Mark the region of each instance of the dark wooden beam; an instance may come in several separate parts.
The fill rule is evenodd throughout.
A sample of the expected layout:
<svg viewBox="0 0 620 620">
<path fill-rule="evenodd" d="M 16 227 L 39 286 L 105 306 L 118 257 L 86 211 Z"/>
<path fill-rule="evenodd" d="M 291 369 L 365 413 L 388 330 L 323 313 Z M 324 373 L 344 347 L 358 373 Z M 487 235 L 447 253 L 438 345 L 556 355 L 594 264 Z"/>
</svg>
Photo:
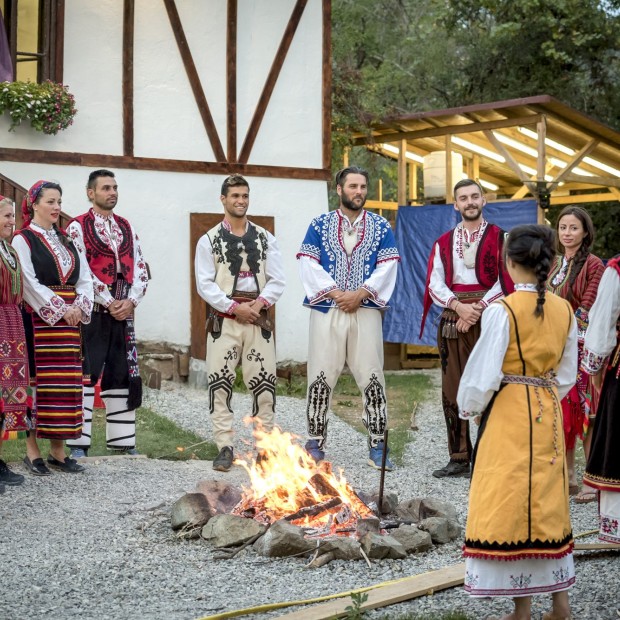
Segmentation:
<svg viewBox="0 0 620 620">
<path fill-rule="evenodd" d="M 239 161 L 244 164 L 248 161 L 265 113 L 291 43 L 304 11 L 308 0 L 297 0 L 286 28 L 270 70 L 256 108 L 239 155 Z"/>
<path fill-rule="evenodd" d="M 62 84 L 63 80 L 64 70 L 64 33 L 65 11 L 65 0 L 56 0 L 52 5 L 52 25 L 53 29 L 52 34 L 53 55 L 51 67 L 52 74 L 51 79 Z"/>
<path fill-rule="evenodd" d="M 380 134 L 373 134 L 372 137 L 376 142 L 396 142 L 402 139 L 410 140 L 449 135 L 454 135 L 464 133 L 471 133 L 479 131 L 490 130 L 507 127 L 535 125 L 540 121 L 543 115 L 537 114 L 529 116 L 509 119 L 503 119 L 492 121 L 475 122 L 456 125 L 447 125 L 418 130 Z M 352 145 L 364 145 L 369 142 L 369 138 L 365 137 L 355 138 Z"/>
<path fill-rule="evenodd" d="M 237 83 L 237 30 L 238 8 L 237 0 L 228 0 L 227 9 L 227 28 L 226 51 L 227 77 L 227 158 L 229 162 L 237 162 L 237 91 L 236 87 Z"/>
<path fill-rule="evenodd" d="M 251 177 L 283 178 L 326 181 L 330 179 L 330 170 L 323 169 L 244 164 L 229 162 L 211 162 L 112 155 L 100 154 L 5 148 L 0 147 L 0 160 L 25 163 L 33 163 L 90 167 L 97 167 L 189 173 L 226 175 L 237 173 Z"/>
<path fill-rule="evenodd" d="M 209 138 L 216 161 L 221 162 L 226 162 L 226 157 L 221 144 L 200 79 L 184 32 L 178 11 L 174 0 L 163 0 L 169 19 L 185 69 L 191 87 L 195 98 L 198 109 L 201 115 L 206 132 Z"/>
<path fill-rule="evenodd" d="M 322 51 L 322 78 L 323 82 L 322 103 L 323 114 L 322 127 L 323 133 L 322 156 L 322 164 L 325 169 L 329 169 L 331 165 L 331 132 L 332 116 L 331 112 L 332 108 L 332 74 L 331 51 L 331 0 L 323 0 L 323 28 Z"/>
<path fill-rule="evenodd" d="M 123 50 L 122 54 L 123 58 L 122 90 L 123 104 L 123 154 L 126 156 L 133 156 L 134 152 L 134 34 L 135 12 L 135 0 L 124 0 L 123 15 Z"/>
</svg>

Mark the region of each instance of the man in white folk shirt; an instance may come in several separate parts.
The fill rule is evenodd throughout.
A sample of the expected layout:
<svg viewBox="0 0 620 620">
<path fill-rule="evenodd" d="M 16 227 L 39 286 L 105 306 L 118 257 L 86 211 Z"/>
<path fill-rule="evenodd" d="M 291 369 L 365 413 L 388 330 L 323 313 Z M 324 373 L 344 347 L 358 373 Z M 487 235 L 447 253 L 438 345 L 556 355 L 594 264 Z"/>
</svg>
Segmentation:
<svg viewBox="0 0 620 620">
<path fill-rule="evenodd" d="M 236 366 L 241 362 L 244 381 L 252 397 L 252 416 L 257 419 L 265 433 L 273 430 L 275 411 L 276 365 L 273 323 L 267 311 L 282 295 L 285 283 L 280 252 L 275 237 L 265 229 L 249 221 L 247 216 L 250 200 L 249 183 L 240 175 L 232 175 L 225 179 L 222 186 L 220 199 L 224 209 L 224 220 L 201 237 L 197 244 L 195 258 L 195 274 L 198 293 L 211 307 L 207 325 L 207 367 L 209 404 L 215 441 L 219 452 L 213 463 L 213 470 L 229 471 L 234 461 L 232 397 Z"/>
<path fill-rule="evenodd" d="M 95 303 L 90 324 L 82 327 L 86 371 L 90 376 L 90 383 L 84 390 L 84 423 L 81 439 L 67 441 L 73 459 L 87 456 L 91 443 L 91 428 L 96 384 L 101 378 L 101 396 L 106 408 L 106 443 L 108 449 L 136 455 L 136 409 L 141 405 L 142 383 L 138 368 L 135 332 L 133 319 L 134 311 L 146 293 L 149 277 L 137 234 L 131 224 L 124 218 L 114 213 L 118 200 L 118 184 L 112 171 L 100 169 L 90 172 L 86 190 L 92 209 L 72 220 L 66 230 L 78 249 L 86 255 L 93 279 Z"/>
</svg>

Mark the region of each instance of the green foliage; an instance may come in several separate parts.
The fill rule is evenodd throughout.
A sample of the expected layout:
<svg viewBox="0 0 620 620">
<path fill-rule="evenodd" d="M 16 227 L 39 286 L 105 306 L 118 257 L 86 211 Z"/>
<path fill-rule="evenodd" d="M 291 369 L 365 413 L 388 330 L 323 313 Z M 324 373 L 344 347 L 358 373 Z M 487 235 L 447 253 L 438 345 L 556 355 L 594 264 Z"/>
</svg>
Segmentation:
<svg viewBox="0 0 620 620">
<path fill-rule="evenodd" d="M 25 120 L 29 120 L 32 127 L 37 131 L 53 135 L 70 126 L 77 111 L 74 97 L 68 91 L 67 87 L 61 84 L 49 81 L 41 83 L 23 82 L 0 82 L 0 113 L 8 112 L 12 121 L 8 130 L 12 131 Z"/>
<path fill-rule="evenodd" d="M 362 606 L 368 599 L 368 593 L 352 593 L 351 596 L 352 603 L 344 609 L 348 614 L 344 617 L 348 620 L 361 620 L 364 615 L 364 611 L 362 610 Z"/>
</svg>

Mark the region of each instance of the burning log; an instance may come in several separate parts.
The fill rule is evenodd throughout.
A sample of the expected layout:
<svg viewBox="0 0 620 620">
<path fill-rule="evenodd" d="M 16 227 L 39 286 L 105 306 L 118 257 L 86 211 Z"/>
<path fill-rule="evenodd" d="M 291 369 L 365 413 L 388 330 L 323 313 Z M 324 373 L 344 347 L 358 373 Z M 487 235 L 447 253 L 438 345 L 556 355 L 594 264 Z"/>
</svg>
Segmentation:
<svg viewBox="0 0 620 620">
<path fill-rule="evenodd" d="M 289 522 L 306 517 L 315 517 L 341 504 L 342 500 L 338 497 L 334 497 L 328 500 L 312 506 L 300 508 L 297 512 L 286 516 L 284 519 Z"/>
<path fill-rule="evenodd" d="M 331 484 L 323 473 L 317 471 L 308 481 L 308 485 L 315 489 L 320 495 L 331 497 L 335 497 L 339 496 L 339 494 L 335 487 Z"/>
</svg>

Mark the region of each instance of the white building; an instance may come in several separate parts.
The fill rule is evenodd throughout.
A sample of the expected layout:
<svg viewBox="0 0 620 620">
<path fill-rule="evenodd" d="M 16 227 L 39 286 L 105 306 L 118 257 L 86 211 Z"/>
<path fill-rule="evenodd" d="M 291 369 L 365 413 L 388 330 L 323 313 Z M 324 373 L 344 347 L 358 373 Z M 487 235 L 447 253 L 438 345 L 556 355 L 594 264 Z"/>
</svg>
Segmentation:
<svg viewBox="0 0 620 620">
<path fill-rule="evenodd" d="M 84 189 L 89 170 L 107 167 L 116 173 L 120 195 L 117 212 L 131 220 L 140 237 L 152 277 L 147 295 L 136 313 L 137 336 L 143 343 L 161 343 L 204 359 L 204 302 L 196 295 L 193 277 L 193 253 L 197 237 L 221 219 L 220 186 L 224 176 L 237 171 L 247 177 L 251 186 L 250 216 L 275 230 L 284 258 L 288 286 L 277 308 L 277 360 L 306 360 L 308 311 L 301 306 L 303 292 L 297 273 L 295 255 L 311 218 L 327 210 L 327 185 L 330 163 L 330 0 L 60 0 L 45 4 L 40 16 L 27 0 L 0 0 L 13 54 L 24 52 L 25 34 L 35 32 L 38 20 L 50 44 L 34 41 L 43 56 L 29 63 L 17 63 L 19 80 L 28 65 L 34 80 L 48 76 L 69 86 L 79 111 L 72 126 L 55 136 L 38 133 L 25 123 L 10 133 L 7 115 L 0 116 L 0 173 L 4 178 L 4 192 L 11 183 L 27 188 L 40 177 L 58 181 L 63 187 L 64 211 L 74 217 L 89 208 Z"/>
</svg>

